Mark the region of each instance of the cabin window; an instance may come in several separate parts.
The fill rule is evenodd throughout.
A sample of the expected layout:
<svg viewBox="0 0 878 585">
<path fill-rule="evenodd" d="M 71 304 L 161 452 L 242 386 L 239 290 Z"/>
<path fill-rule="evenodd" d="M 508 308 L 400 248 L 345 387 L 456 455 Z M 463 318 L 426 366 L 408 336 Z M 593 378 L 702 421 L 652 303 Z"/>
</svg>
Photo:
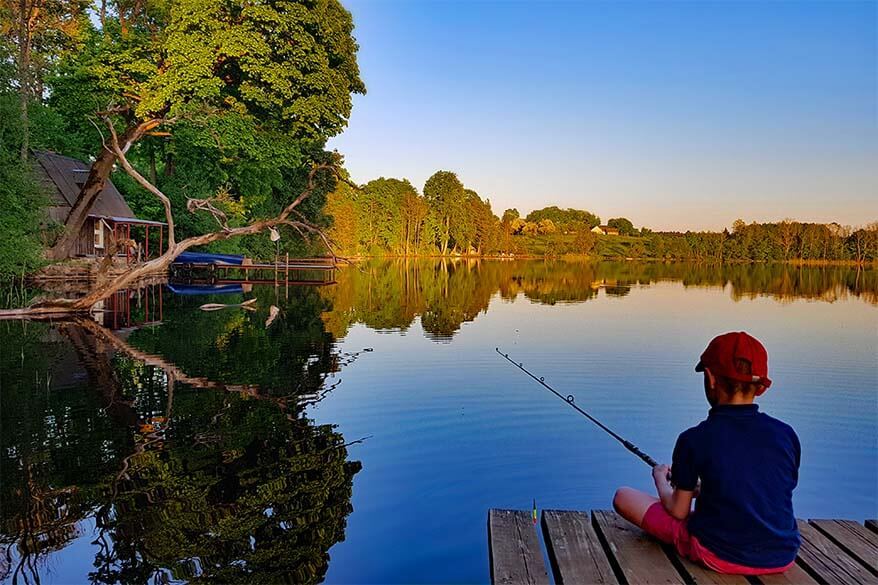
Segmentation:
<svg viewBox="0 0 878 585">
<path fill-rule="evenodd" d="M 104 237 L 103 220 L 94 220 L 94 248 L 100 249 L 104 249 Z"/>
</svg>

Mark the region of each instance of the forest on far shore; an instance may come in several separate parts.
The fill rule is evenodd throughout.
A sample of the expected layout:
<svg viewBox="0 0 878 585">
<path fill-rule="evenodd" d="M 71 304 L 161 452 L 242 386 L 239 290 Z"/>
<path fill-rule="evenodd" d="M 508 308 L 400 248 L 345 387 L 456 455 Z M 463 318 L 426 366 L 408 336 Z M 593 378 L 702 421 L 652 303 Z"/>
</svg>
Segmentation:
<svg viewBox="0 0 878 585">
<path fill-rule="evenodd" d="M 342 255 L 364 257 L 425 255 L 522 256 L 554 257 L 571 254 L 607 258 L 639 258 L 720 262 L 729 261 L 831 261 L 874 262 L 878 256 L 878 222 L 855 228 L 834 223 L 810 223 L 787 220 L 771 223 L 747 223 L 740 219 L 723 231 L 658 232 L 645 227 L 636 228 L 627 217 L 609 218 L 604 225 L 600 217 L 586 210 L 550 206 L 535 210 L 523 217 L 517 209 L 506 209 L 500 218 L 494 213 L 490 201 L 464 186 L 455 173 L 443 170 L 435 173 L 425 183 L 422 195 L 407 179 L 383 178 L 372 180 L 359 189 L 342 182 L 327 197 L 324 213 L 331 218 L 329 234 Z M 602 235 L 591 231 L 600 224 L 618 230 L 618 235 Z"/>
</svg>

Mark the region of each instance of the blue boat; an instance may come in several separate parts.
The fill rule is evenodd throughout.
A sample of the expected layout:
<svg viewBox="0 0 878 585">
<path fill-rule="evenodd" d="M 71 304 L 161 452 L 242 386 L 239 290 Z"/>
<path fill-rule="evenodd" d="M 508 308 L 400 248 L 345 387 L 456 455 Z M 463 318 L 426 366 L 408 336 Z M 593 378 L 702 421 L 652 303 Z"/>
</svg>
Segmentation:
<svg viewBox="0 0 878 585">
<path fill-rule="evenodd" d="M 191 252 L 187 251 L 182 253 L 174 260 L 174 264 L 196 264 L 201 265 L 210 264 L 233 265 L 242 265 L 245 258 L 243 255 L 236 255 L 220 254 L 197 252 Z"/>
</svg>

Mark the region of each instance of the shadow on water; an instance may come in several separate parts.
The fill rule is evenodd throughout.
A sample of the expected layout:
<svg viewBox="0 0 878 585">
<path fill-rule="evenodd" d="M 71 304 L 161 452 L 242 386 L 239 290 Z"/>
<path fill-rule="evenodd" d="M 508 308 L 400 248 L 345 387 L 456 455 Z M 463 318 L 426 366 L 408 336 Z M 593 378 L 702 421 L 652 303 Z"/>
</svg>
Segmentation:
<svg viewBox="0 0 878 585">
<path fill-rule="evenodd" d="M 330 425 L 316 425 L 305 410 L 339 385 L 339 372 L 359 355 L 340 353 L 336 344 L 358 322 L 373 330 L 406 332 L 417 320 L 430 339 L 449 343 L 465 322 L 476 320 L 494 302 L 510 302 L 522 296 L 537 304 L 582 303 L 603 296 L 621 298 L 637 288 L 669 281 L 687 287 L 720 287 L 735 300 L 764 296 L 783 302 L 804 299 L 829 302 L 853 297 L 878 305 L 877 271 L 835 267 L 808 268 L 783 265 L 706 265 L 464 260 L 379 260 L 341 270 L 337 285 L 321 288 L 246 287 L 224 296 L 171 294 L 162 284 L 122 292 L 105 302 L 94 318 L 52 322 L 0 322 L 3 350 L 0 354 L 0 504 L 0 581 L 35 583 L 50 572 L 65 581 L 106 583 L 191 581 L 320 582 L 326 574 L 331 546 L 344 539 L 358 461 L 349 461 L 346 440 Z M 237 303 L 256 298 L 256 312 L 233 308 L 207 312 L 197 309 L 204 303 Z M 273 304 L 280 310 L 275 318 L 268 310 Z"/>
</svg>

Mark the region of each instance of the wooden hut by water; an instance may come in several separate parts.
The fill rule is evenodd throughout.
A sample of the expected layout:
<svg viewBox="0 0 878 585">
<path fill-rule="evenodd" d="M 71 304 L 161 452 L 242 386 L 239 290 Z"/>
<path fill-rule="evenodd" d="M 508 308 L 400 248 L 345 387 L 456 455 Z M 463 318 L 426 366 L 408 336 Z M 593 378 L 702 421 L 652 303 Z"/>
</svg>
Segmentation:
<svg viewBox="0 0 878 585">
<path fill-rule="evenodd" d="M 118 242 L 127 241 L 133 245 L 117 246 L 117 255 L 131 257 L 139 252 L 142 259 L 160 255 L 163 249 L 165 223 L 137 218 L 121 194 L 109 179 L 97 198 L 70 254 L 75 257 L 95 257 L 107 255 L 113 238 Z M 50 200 L 47 215 L 51 220 L 64 224 L 89 173 L 89 164 L 79 160 L 47 151 L 33 151 L 35 172 Z"/>
</svg>

